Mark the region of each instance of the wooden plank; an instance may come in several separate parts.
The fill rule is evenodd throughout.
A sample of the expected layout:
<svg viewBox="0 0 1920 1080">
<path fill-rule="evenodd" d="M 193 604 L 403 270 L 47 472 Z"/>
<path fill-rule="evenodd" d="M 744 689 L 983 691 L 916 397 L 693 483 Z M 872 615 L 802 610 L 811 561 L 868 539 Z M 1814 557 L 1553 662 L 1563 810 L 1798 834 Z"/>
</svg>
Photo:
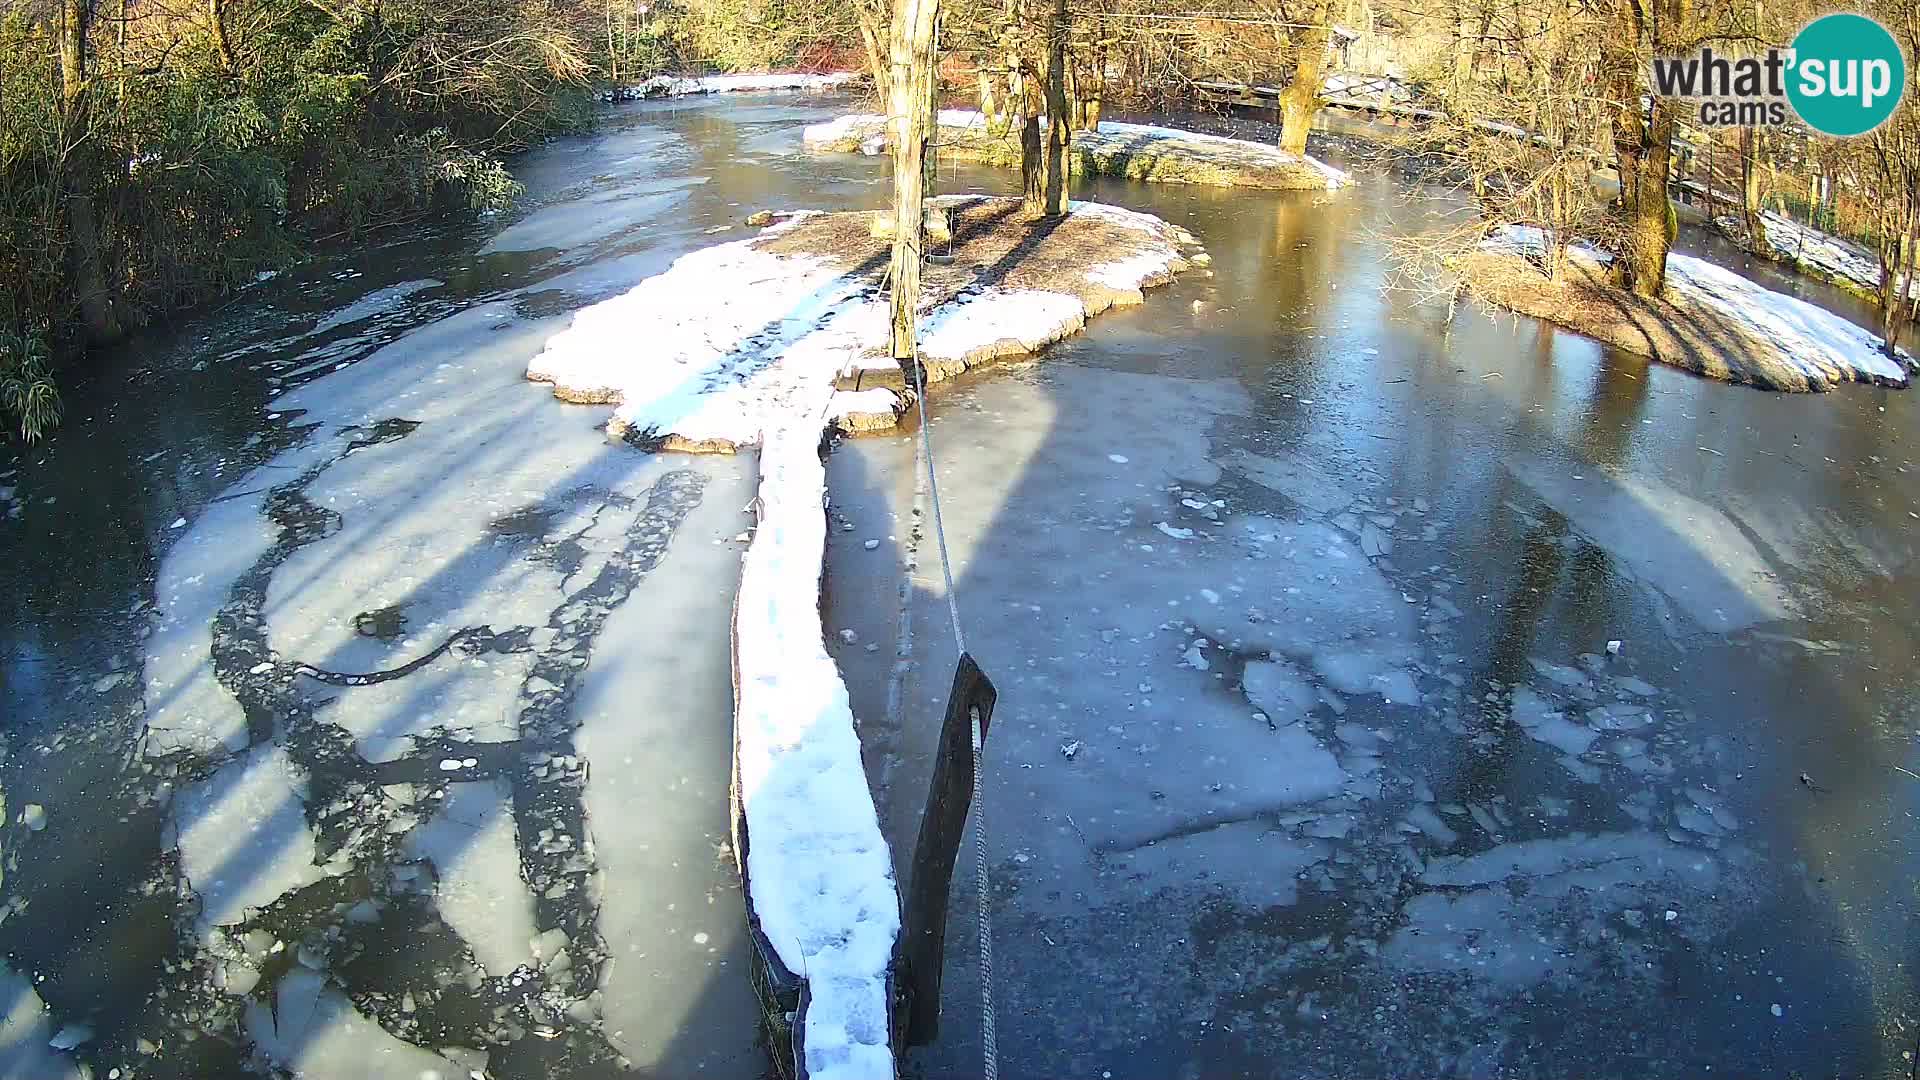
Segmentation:
<svg viewBox="0 0 1920 1080">
<path fill-rule="evenodd" d="M 906 1045 L 924 1045 L 937 1039 L 944 957 L 944 937 L 953 871 L 971 803 L 975 771 L 972 747 L 972 722 L 977 715 L 983 744 L 998 693 L 970 655 L 963 653 L 957 666 L 936 751 L 933 772 L 915 850 L 903 923 L 902 962 L 907 1009 Z"/>
</svg>

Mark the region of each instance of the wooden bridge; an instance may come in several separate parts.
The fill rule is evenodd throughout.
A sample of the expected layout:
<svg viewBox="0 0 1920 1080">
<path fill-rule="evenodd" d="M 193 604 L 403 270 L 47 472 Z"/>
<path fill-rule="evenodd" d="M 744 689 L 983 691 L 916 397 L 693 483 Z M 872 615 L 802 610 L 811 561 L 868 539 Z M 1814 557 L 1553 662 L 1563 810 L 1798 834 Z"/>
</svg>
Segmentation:
<svg viewBox="0 0 1920 1080">
<path fill-rule="evenodd" d="M 1341 72 L 1327 75 L 1321 97 L 1321 106 L 1363 113 L 1388 123 L 1426 121 L 1442 118 L 1442 112 L 1418 104 L 1419 93 L 1399 79 L 1390 75 Z M 1277 87 L 1219 81 L 1198 81 L 1193 84 L 1200 100 L 1208 104 L 1277 109 L 1282 91 Z"/>
</svg>

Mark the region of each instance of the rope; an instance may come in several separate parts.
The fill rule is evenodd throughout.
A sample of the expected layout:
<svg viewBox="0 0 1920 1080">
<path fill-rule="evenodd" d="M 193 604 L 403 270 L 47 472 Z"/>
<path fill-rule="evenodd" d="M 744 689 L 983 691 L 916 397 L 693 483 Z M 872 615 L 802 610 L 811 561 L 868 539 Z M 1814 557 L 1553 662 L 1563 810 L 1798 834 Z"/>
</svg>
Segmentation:
<svg viewBox="0 0 1920 1080">
<path fill-rule="evenodd" d="M 989 871 L 982 782 L 983 764 L 983 737 L 978 708 L 970 710 L 971 744 L 973 758 L 971 815 L 973 827 L 978 904 L 977 910 L 983 1052 L 982 1077 L 986 1080 L 998 1080 L 996 1022 L 993 995 L 992 937 L 989 904 Z M 927 411 L 925 377 L 916 349 L 912 362 L 918 413 L 935 534 L 945 585 L 947 606 L 955 642 L 957 656 L 966 652 L 950 558 L 939 499 L 936 462 Z"/>
<path fill-rule="evenodd" d="M 993 976 L 992 943 L 988 889 L 988 861 L 981 776 L 982 744 L 979 709 L 970 709 L 972 742 L 975 766 L 973 774 L 972 810 L 975 826 L 975 856 L 978 887 L 978 924 L 981 995 L 984 1080 L 997 1080 L 997 1042 L 992 986 Z"/>
<path fill-rule="evenodd" d="M 923 369 L 917 355 L 917 349 L 912 361 L 923 453 L 927 463 L 927 474 L 935 534 L 940 555 L 945 587 L 946 601 L 956 648 L 956 655 L 966 652 L 952 570 L 944 528 L 939 496 L 934 454 L 926 407 L 926 393 Z M 976 732 L 976 754 L 979 740 Z"/>
</svg>

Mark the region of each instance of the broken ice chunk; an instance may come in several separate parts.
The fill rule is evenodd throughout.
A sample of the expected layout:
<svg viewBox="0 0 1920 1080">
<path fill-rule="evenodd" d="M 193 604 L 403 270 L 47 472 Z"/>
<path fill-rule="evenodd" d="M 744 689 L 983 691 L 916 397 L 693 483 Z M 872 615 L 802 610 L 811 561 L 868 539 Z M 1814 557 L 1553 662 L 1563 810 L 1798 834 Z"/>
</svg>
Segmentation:
<svg viewBox="0 0 1920 1080">
<path fill-rule="evenodd" d="M 1250 702 L 1266 714 L 1274 725 L 1290 724 L 1304 717 L 1311 708 L 1314 700 L 1313 690 L 1303 675 L 1289 663 L 1279 660 L 1249 662 L 1243 674 L 1242 687 Z"/>
</svg>

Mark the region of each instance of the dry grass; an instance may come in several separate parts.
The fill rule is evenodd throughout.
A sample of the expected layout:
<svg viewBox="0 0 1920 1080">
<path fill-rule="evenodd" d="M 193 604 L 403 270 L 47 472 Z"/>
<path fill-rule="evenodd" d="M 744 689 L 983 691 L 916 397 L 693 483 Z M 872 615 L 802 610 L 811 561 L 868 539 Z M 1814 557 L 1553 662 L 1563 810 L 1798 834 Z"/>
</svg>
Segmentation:
<svg viewBox="0 0 1920 1080">
<path fill-rule="evenodd" d="M 1139 295 L 1137 290 L 1116 290 L 1087 280 L 1087 270 L 1165 243 L 1141 231 L 1093 214 L 1070 214 L 1062 218 L 1033 220 L 1023 217 L 1018 199 L 956 195 L 939 200 L 951 215 L 953 238 L 949 246 L 929 244 L 930 254 L 941 257 L 923 267 L 923 298 L 932 304 L 944 303 L 965 288 L 991 287 L 1053 291 L 1081 297 L 1091 315 Z M 814 215 L 795 226 L 756 242 L 760 249 L 776 254 L 825 256 L 835 261 L 844 272 L 883 279 L 890 250 L 889 242 L 872 236 L 872 212 L 857 211 Z"/>
<path fill-rule="evenodd" d="M 1775 391 L 1800 392 L 1828 390 L 1839 380 L 1811 378 L 1788 360 L 1778 344 L 1710 308 L 1659 298 L 1643 298 L 1607 283 L 1604 268 L 1589 260 L 1570 257 L 1561 281 L 1553 281 L 1529 259 L 1521 254 L 1477 251 L 1462 258 L 1458 265 L 1470 290 L 1488 302 L 1566 327 L 1596 340 L 1706 377 Z"/>
</svg>

